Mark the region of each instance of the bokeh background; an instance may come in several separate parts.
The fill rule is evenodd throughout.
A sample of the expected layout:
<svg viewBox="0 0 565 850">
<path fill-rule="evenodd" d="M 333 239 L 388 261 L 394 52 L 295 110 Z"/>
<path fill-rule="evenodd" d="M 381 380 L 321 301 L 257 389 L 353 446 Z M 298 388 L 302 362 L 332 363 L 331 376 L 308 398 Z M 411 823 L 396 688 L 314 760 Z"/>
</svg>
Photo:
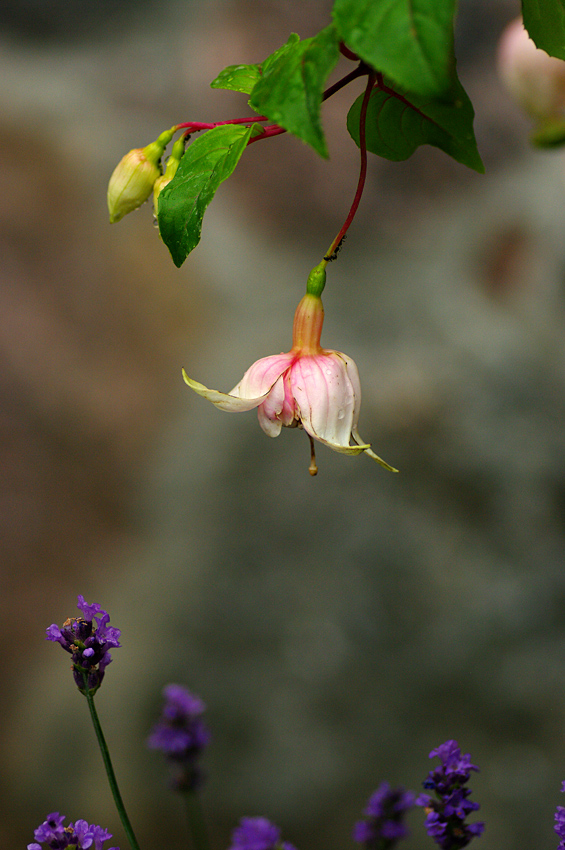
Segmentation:
<svg viewBox="0 0 565 850">
<path fill-rule="evenodd" d="M 298 140 L 284 136 L 251 147 L 206 214 L 202 242 L 180 271 L 174 268 L 154 228 L 149 205 L 110 228 L 104 201 L 108 176 L 125 150 L 146 144 L 173 123 L 248 114 L 244 96 L 207 87 L 227 64 L 260 61 L 294 31 L 307 38 L 329 21 L 330 0 L 208 0 L 176 2 L 109 0 L 4 0 L 0 14 L 1 285 L 0 290 L 0 460 L 1 609 L 0 846 L 24 847 L 49 811 L 109 826 L 122 850 L 127 845 L 110 800 L 83 700 L 73 687 L 66 654 L 44 640 L 45 627 L 75 614 L 78 592 L 108 609 L 124 635 L 97 701 L 141 847 L 185 847 L 183 810 L 167 789 L 166 767 L 143 745 L 167 681 L 186 684 L 205 699 L 214 740 L 205 761 L 209 779 L 203 796 L 215 848 L 227 848 L 231 830 L 242 815 L 267 815 L 302 850 L 351 848 L 351 827 L 372 790 L 384 779 L 419 790 L 431 749 L 452 736 L 482 769 L 471 784 L 487 824 L 482 849 L 554 848 L 553 814 L 565 774 L 565 333 L 565 161 L 561 152 L 539 153 L 528 148 L 529 123 L 509 101 L 495 75 L 495 44 L 505 24 L 519 13 L 518 0 L 461 0 L 457 31 L 459 73 L 476 107 L 476 134 L 488 174 L 470 172 L 434 148 L 422 148 L 406 164 L 371 160 L 367 190 L 344 249 L 328 275 L 323 343 L 355 357 L 364 391 L 360 431 L 401 474 L 389 475 L 365 457 L 349 458 L 318 448 L 319 477 L 309 477 L 306 436 L 293 429 L 270 441 L 252 414 L 225 415 L 188 391 L 180 377 L 181 366 L 208 386 L 229 390 L 254 359 L 289 348 L 292 317 L 307 277 L 345 218 L 357 180 L 357 152 L 344 127 L 352 91 L 343 91 L 323 107 L 331 159 L 324 163 Z M 430 846 L 419 811 L 411 815 L 412 847 Z"/>
</svg>

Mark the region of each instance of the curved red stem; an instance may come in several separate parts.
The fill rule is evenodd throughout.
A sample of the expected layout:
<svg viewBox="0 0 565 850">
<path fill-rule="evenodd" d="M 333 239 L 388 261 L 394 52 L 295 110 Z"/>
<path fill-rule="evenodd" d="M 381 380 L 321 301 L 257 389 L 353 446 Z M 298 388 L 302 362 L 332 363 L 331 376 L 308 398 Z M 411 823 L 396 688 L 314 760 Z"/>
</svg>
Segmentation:
<svg viewBox="0 0 565 850">
<path fill-rule="evenodd" d="M 343 239 L 352 222 L 358 208 L 364 188 L 366 178 L 367 166 L 366 125 L 366 118 L 369 101 L 377 76 L 376 72 L 372 71 L 368 74 L 367 83 L 361 107 L 359 125 L 360 164 L 360 171 L 358 183 L 355 195 L 347 217 L 341 229 L 323 259 L 327 262 L 334 257 L 335 253 Z"/>
</svg>

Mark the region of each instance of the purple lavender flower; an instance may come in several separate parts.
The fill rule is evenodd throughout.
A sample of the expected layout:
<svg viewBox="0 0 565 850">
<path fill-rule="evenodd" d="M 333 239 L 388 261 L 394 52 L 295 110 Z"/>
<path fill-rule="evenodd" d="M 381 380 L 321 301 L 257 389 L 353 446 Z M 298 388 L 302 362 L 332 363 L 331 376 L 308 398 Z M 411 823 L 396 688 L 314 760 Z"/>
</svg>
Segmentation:
<svg viewBox="0 0 565 850">
<path fill-rule="evenodd" d="M 42 843 L 52 850 L 65 850 L 68 846 L 75 850 L 103 850 L 103 843 L 112 837 L 111 833 L 99 826 L 89 824 L 84 820 L 79 820 L 64 827 L 65 816 L 56 812 L 48 815 L 46 820 L 34 831 L 35 842 L 27 845 L 27 850 L 43 850 Z M 115 847 L 107 850 L 120 850 Z"/>
<path fill-rule="evenodd" d="M 450 740 L 431 751 L 429 757 L 440 757 L 441 764 L 430 772 L 423 784 L 424 788 L 435 791 L 435 799 L 426 793 L 421 795 L 415 800 L 416 805 L 423 806 L 427 815 L 425 825 L 427 832 L 443 850 L 456 850 L 464 847 L 475 837 L 481 835 L 484 830 L 484 823 L 466 824 L 465 819 L 469 813 L 480 809 L 480 805 L 467 799 L 472 791 L 466 787 L 471 771 L 478 771 L 478 767 L 470 763 L 470 754 L 462 755 L 456 740 Z"/>
<path fill-rule="evenodd" d="M 565 850 L 565 807 L 558 805 L 555 816 L 555 823 L 554 830 L 561 839 L 557 850 Z M 562 784 L 561 791 L 565 793 L 565 780 Z"/>
<path fill-rule="evenodd" d="M 119 647 L 120 629 L 108 625 L 110 616 L 98 603 L 88 604 L 82 595 L 78 595 L 77 606 L 84 616 L 77 618 L 68 618 L 61 628 L 53 623 L 46 631 L 47 639 L 59 643 L 72 656 L 74 680 L 80 691 L 85 694 L 85 685 L 83 676 L 87 675 L 87 688 L 92 696 L 100 686 L 107 666 L 111 661 L 109 649 Z"/>
<path fill-rule="evenodd" d="M 198 788 L 203 780 L 203 773 L 197 761 L 201 753 L 210 741 L 210 734 L 201 717 L 206 707 L 202 700 L 181 685 L 171 684 L 162 689 L 165 701 L 160 719 L 153 728 L 146 743 L 151 748 L 163 751 L 174 769 L 173 787 L 180 792 L 192 791 Z"/>
<path fill-rule="evenodd" d="M 362 844 L 369 850 L 388 850 L 396 845 L 399 840 L 407 836 L 409 832 L 403 821 L 405 813 L 414 805 L 414 795 L 400 787 L 392 789 L 388 782 L 383 782 L 370 798 L 364 813 L 368 819 L 356 823 L 353 832 L 353 839 Z"/>
<path fill-rule="evenodd" d="M 229 850 L 295 850 L 294 846 L 287 842 L 280 841 L 280 829 L 264 817 L 245 817 L 240 820 L 239 826 L 234 829 Z"/>
</svg>

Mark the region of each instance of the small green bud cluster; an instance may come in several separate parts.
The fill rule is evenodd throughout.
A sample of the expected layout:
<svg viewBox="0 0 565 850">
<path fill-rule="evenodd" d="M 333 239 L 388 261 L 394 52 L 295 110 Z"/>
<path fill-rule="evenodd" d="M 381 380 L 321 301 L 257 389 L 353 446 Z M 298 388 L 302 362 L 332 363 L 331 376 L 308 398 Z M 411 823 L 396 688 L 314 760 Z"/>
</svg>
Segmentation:
<svg viewBox="0 0 565 850">
<path fill-rule="evenodd" d="M 180 161 L 184 153 L 187 137 L 183 135 L 173 145 L 170 157 L 168 158 L 164 174 L 158 177 L 154 184 L 153 191 L 154 212 L 157 216 L 158 208 L 158 197 L 161 192 L 171 181 L 175 175 L 180 163 Z"/>
<path fill-rule="evenodd" d="M 184 152 L 184 140 L 180 138 L 174 146 L 172 154 L 168 161 L 166 174 L 162 176 L 161 157 L 178 128 L 175 126 L 159 135 L 156 141 L 142 148 L 132 150 L 123 157 L 112 173 L 108 188 L 108 207 L 111 223 L 119 221 L 127 214 L 141 206 L 151 195 L 157 182 L 169 175 L 169 165 L 174 158 L 176 164 L 171 166 L 171 172 L 166 182 L 170 182 L 175 173 L 182 156 L 181 147 Z M 159 190 L 163 188 L 166 183 L 162 183 Z"/>
</svg>

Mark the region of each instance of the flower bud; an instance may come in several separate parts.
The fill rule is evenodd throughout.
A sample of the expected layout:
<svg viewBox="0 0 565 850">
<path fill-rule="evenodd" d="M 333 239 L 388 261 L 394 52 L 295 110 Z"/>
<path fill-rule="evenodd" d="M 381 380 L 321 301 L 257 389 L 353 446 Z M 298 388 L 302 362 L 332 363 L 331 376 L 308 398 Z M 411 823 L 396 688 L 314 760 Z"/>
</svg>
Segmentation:
<svg viewBox="0 0 565 850">
<path fill-rule="evenodd" d="M 186 136 L 183 136 L 174 143 L 170 156 L 167 161 L 165 173 L 156 180 L 153 189 L 153 194 L 154 212 L 156 216 L 158 212 L 158 197 L 163 188 L 170 183 L 175 175 L 185 150 Z"/>
<path fill-rule="evenodd" d="M 161 134 L 156 141 L 142 149 L 134 149 L 124 156 L 115 169 L 110 179 L 108 189 L 108 206 L 111 223 L 117 222 L 127 214 L 140 206 L 147 200 L 151 193 L 155 183 L 161 174 L 160 160 L 165 148 L 177 130 L 176 126 Z"/>
<path fill-rule="evenodd" d="M 528 34 L 520 17 L 507 26 L 501 37 L 498 50 L 498 69 L 500 78 L 514 100 L 531 116 L 543 122 L 565 118 L 565 62 L 555 57 L 551 57 L 543 50 L 538 48 Z"/>
</svg>

